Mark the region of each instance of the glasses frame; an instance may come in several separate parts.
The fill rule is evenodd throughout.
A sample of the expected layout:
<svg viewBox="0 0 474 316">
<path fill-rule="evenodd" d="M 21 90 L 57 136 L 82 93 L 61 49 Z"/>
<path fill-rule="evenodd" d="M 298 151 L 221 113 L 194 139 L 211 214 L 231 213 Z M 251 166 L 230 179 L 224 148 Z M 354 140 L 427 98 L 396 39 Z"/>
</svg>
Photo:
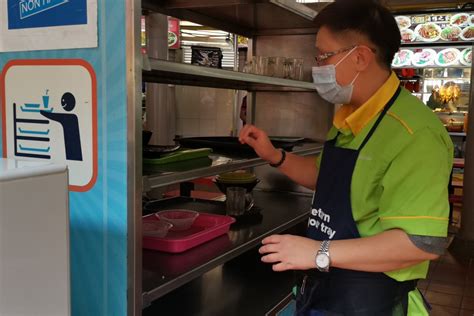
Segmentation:
<svg viewBox="0 0 474 316">
<path fill-rule="evenodd" d="M 354 48 L 358 46 L 359 45 L 354 45 L 334 51 L 325 53 L 322 53 L 314 57 L 317 63 L 319 64 L 332 57 L 341 53 L 343 53 L 349 51 Z"/>
</svg>

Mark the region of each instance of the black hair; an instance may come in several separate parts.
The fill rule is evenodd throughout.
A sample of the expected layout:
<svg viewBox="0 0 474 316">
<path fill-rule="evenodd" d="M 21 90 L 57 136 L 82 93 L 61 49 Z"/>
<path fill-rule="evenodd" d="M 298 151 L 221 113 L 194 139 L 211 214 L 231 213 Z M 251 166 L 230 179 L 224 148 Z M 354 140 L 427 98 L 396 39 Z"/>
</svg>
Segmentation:
<svg viewBox="0 0 474 316">
<path fill-rule="evenodd" d="M 399 50 L 401 42 L 401 35 L 397 24 L 393 16 L 390 11 L 376 0 L 336 0 L 335 2 L 328 5 L 315 17 L 316 28 L 326 27 L 335 34 L 351 31 L 365 36 L 371 43 L 375 45 L 376 54 L 380 63 L 390 70 L 395 53 Z"/>
</svg>

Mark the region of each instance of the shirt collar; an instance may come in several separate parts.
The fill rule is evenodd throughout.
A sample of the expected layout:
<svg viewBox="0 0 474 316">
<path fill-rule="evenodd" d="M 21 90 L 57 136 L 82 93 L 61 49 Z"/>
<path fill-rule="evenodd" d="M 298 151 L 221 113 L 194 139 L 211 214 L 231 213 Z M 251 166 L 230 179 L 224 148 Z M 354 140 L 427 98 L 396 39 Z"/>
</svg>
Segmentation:
<svg viewBox="0 0 474 316">
<path fill-rule="evenodd" d="M 352 132 L 352 134 L 357 135 L 378 113 L 382 111 L 385 106 L 395 93 L 398 88 L 400 83 L 399 80 L 394 72 L 392 73 L 385 83 L 381 86 L 371 98 L 358 108 L 351 105 L 344 105 L 336 112 L 333 122 L 334 126 L 338 129 L 344 131 L 344 130 Z"/>
</svg>

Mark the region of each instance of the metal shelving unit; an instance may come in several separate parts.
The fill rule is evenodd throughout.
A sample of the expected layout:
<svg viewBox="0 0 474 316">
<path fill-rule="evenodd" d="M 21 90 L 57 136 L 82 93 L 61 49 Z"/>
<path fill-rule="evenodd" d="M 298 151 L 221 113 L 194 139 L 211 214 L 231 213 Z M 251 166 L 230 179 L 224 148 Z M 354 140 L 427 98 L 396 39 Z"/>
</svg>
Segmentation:
<svg viewBox="0 0 474 316">
<path fill-rule="evenodd" d="M 240 255 L 259 244 L 264 237 L 270 234 L 279 233 L 305 221 L 307 214 L 307 207 L 311 197 L 300 194 L 261 192 L 255 192 L 255 204 L 262 208 L 263 219 L 261 223 L 248 226 L 233 226 L 228 235 L 223 236 L 182 254 L 169 254 L 152 251 L 143 251 L 142 290 L 142 303 L 144 308 L 153 301 L 197 278 L 208 271 Z M 310 38 L 317 32 L 310 17 L 326 4 L 305 5 L 299 4 L 292 0 L 142 0 L 143 13 L 155 12 L 194 22 L 232 33 L 254 38 L 258 36 L 266 36 L 294 35 L 300 40 L 305 36 Z M 310 82 L 283 79 L 212 68 L 176 63 L 158 59 L 148 59 L 147 68 L 142 70 L 142 77 L 144 82 L 243 90 L 265 94 L 271 93 L 301 92 L 305 96 L 312 96 L 315 91 L 314 85 Z M 211 154 L 212 165 L 178 172 L 154 171 L 143 175 L 143 190 L 147 191 L 156 188 L 235 170 L 262 166 L 268 163 L 259 158 L 232 158 L 215 154 Z M 321 143 L 306 143 L 292 151 L 296 154 L 306 156 L 319 154 L 323 147 Z M 305 41 L 305 50 L 314 46 Z"/>
</svg>

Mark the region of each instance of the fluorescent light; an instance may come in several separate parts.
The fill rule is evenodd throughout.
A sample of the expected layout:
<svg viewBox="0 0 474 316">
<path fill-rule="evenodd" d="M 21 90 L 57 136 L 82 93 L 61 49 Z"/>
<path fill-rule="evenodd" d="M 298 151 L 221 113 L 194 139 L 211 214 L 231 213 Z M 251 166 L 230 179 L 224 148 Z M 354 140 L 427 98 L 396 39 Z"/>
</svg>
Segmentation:
<svg viewBox="0 0 474 316">
<path fill-rule="evenodd" d="M 304 5 L 303 4 L 297 3 L 293 0 L 270 0 L 270 3 L 272 3 L 285 9 L 303 17 L 309 20 L 314 20 L 318 12 L 313 10 L 310 8 Z"/>
</svg>

